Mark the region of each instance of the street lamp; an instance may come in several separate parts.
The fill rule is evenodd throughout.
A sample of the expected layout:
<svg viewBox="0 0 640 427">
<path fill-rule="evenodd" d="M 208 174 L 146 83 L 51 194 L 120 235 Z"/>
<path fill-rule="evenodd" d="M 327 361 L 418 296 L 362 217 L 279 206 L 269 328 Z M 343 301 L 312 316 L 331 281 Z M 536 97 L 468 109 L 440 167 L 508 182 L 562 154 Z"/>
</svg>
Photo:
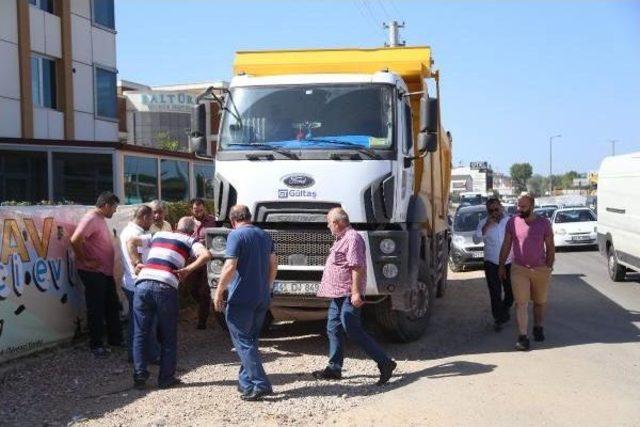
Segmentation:
<svg viewBox="0 0 640 427">
<path fill-rule="evenodd" d="M 562 135 L 559 134 L 557 135 L 550 136 L 549 141 L 549 184 L 550 188 L 549 193 L 550 197 L 553 193 L 553 189 L 552 172 L 552 145 L 553 139 L 558 138 L 560 138 Z"/>
<path fill-rule="evenodd" d="M 615 156 L 615 145 L 617 141 L 618 143 L 618 140 L 613 140 L 613 139 L 608 141 L 611 143 L 612 149 L 612 156 Z"/>
</svg>

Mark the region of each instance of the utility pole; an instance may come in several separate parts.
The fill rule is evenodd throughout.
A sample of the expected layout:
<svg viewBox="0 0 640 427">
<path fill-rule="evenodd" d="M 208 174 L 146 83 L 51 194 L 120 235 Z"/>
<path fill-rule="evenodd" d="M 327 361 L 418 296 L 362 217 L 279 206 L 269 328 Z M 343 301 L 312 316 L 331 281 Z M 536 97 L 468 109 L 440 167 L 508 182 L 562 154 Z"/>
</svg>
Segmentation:
<svg viewBox="0 0 640 427">
<path fill-rule="evenodd" d="M 552 145 L 553 139 L 558 138 L 560 138 L 562 135 L 559 134 L 557 135 L 550 136 L 549 141 L 549 195 L 552 196 L 553 194 L 553 188 L 552 167 Z"/>
<path fill-rule="evenodd" d="M 400 42 L 399 35 L 399 29 L 405 27 L 405 23 L 400 24 L 395 20 L 388 23 L 383 23 L 383 27 L 388 30 L 389 39 L 385 46 L 392 47 L 405 46 L 406 42 L 404 41 Z"/>
<path fill-rule="evenodd" d="M 617 141 L 618 143 L 618 140 L 609 140 L 609 141 L 611 144 L 612 152 L 612 156 L 615 156 L 615 145 Z"/>
</svg>

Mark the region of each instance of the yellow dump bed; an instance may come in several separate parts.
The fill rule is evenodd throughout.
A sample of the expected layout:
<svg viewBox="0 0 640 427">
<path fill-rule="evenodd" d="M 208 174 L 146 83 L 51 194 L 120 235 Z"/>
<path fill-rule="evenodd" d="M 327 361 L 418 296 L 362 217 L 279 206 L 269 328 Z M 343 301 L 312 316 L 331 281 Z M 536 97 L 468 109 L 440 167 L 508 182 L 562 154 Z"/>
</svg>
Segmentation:
<svg viewBox="0 0 640 427">
<path fill-rule="evenodd" d="M 384 70 L 396 73 L 404 80 L 410 92 L 417 92 L 425 90 L 425 79 L 433 78 L 436 83 L 436 94 L 439 100 L 438 74 L 432 72 L 431 47 L 422 47 L 403 47 L 368 49 L 277 50 L 269 51 L 245 51 L 237 52 L 234 62 L 234 75 L 243 73 L 253 76 L 269 76 L 295 74 L 371 74 Z M 432 231 L 437 232 L 444 231 L 447 226 L 446 221 L 451 173 L 451 144 L 440 123 L 438 133 L 438 150 L 416 161 L 414 192 L 421 196 L 427 207 L 429 214 L 429 221 L 424 225 Z M 411 96 L 414 138 L 419 134 L 419 96 Z"/>
</svg>

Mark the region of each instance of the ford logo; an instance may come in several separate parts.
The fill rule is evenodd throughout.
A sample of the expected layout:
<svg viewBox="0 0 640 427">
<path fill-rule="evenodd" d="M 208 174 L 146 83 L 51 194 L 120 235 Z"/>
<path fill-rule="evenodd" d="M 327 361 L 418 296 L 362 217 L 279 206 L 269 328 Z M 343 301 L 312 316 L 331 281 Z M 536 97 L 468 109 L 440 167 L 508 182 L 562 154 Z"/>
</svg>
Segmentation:
<svg viewBox="0 0 640 427">
<path fill-rule="evenodd" d="M 285 176 L 282 180 L 285 185 L 291 188 L 307 188 L 312 186 L 315 184 L 315 180 L 311 176 L 304 174 L 299 173 L 297 174 L 292 174 Z"/>
</svg>

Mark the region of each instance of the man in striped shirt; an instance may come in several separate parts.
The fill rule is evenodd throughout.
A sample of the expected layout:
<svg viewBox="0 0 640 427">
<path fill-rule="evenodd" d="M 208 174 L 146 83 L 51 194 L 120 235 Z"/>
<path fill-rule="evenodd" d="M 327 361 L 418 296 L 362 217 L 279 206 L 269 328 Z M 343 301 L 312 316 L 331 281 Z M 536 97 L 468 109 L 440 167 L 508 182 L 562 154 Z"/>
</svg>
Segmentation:
<svg viewBox="0 0 640 427">
<path fill-rule="evenodd" d="M 327 319 L 327 334 L 329 341 L 329 360 L 326 368 L 312 373 L 316 379 L 340 380 L 344 356 L 344 338 L 345 334 L 372 358 L 377 364 L 381 374 L 376 385 L 384 385 L 390 378 L 397 365 L 363 329 L 361 321 L 361 308 L 364 304 L 364 295 L 366 284 L 366 251 L 364 238 L 351 227 L 348 215 L 342 208 L 333 208 L 327 215 L 328 227 L 336 239 L 331 249 L 325 266 L 319 291 L 317 296 L 331 299 Z"/>
<path fill-rule="evenodd" d="M 158 383 L 159 388 L 167 388 L 181 383 L 175 376 L 177 357 L 178 289 L 180 281 L 205 264 L 211 259 L 211 255 L 202 244 L 192 237 L 195 227 L 194 219 L 185 216 L 179 221 L 175 232 L 160 231 L 152 236 L 146 235 L 131 238 L 128 242 L 128 250 L 137 275 L 135 286 L 133 309 L 134 329 L 133 351 L 134 369 L 134 384 L 136 388 L 143 388 L 149 376 L 147 369 L 147 362 L 144 356 L 147 352 L 146 348 L 154 317 L 157 318 L 158 333 L 161 338 L 160 347 L 160 365 Z M 142 246 L 149 248 L 147 260 L 143 265 L 137 249 Z M 185 265 L 190 257 L 197 258 L 192 263 Z"/>
</svg>

